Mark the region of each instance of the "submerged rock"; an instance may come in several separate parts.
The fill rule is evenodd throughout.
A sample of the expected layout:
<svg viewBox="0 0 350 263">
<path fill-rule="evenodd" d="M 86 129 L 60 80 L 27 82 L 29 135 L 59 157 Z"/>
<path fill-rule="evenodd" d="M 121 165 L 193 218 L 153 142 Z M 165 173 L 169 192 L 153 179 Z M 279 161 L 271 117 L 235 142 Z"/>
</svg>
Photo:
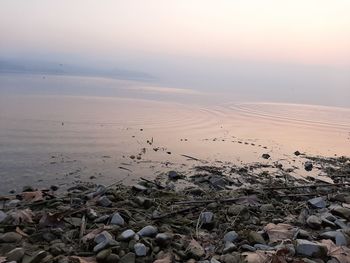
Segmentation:
<svg viewBox="0 0 350 263">
<path fill-rule="evenodd" d="M 296 251 L 298 255 L 305 256 L 315 258 L 325 258 L 327 255 L 327 247 L 321 244 L 312 242 L 307 240 L 297 239 L 296 242 Z"/>
</svg>

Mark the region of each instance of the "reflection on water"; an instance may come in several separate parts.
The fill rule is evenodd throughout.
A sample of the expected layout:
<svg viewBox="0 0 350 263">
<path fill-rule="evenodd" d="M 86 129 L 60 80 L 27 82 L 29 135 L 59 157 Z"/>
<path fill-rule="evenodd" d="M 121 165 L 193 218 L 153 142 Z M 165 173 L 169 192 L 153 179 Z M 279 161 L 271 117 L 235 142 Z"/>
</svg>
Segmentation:
<svg viewBox="0 0 350 263">
<path fill-rule="evenodd" d="M 2 181 L 0 192 L 27 184 L 54 184 L 69 183 L 76 180 L 96 180 L 107 183 L 116 181 L 129 175 L 125 182 L 130 182 L 139 176 L 150 177 L 170 169 L 186 169 L 193 164 L 193 160 L 187 160 L 182 154 L 188 155 L 211 162 L 243 163 L 260 161 L 265 162 L 278 161 L 290 166 L 295 166 L 299 162 L 292 153 L 297 150 L 311 154 L 331 156 L 335 154 L 340 155 L 350 155 L 349 139 L 350 123 L 350 109 L 302 105 L 255 103 L 235 103 L 218 106 L 206 106 L 134 99 L 63 96 L 24 96 L 12 95 L 0 97 L 0 174 Z M 273 160 L 266 161 L 261 158 L 262 153 L 269 153 Z"/>
</svg>

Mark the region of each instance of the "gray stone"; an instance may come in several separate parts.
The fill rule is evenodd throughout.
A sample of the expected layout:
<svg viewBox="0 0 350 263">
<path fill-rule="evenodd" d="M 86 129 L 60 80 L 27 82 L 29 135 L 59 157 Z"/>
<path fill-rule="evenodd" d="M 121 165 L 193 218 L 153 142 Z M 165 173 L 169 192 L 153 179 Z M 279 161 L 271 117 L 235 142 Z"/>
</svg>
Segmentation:
<svg viewBox="0 0 350 263">
<path fill-rule="evenodd" d="M 268 251 L 272 251 L 276 249 L 275 248 L 267 245 L 259 244 L 255 244 L 254 247 L 255 248 L 258 250 Z"/>
<path fill-rule="evenodd" d="M 231 242 L 226 242 L 223 250 L 223 254 L 231 253 L 236 250 L 237 250 L 237 246 Z"/>
<path fill-rule="evenodd" d="M 93 250 L 95 253 L 100 251 L 104 249 L 114 245 L 118 243 L 113 239 L 113 238 L 111 234 L 106 231 L 104 231 L 102 232 L 96 236 L 94 240 L 97 245 L 95 246 Z"/>
<path fill-rule="evenodd" d="M 322 220 L 318 217 L 314 215 L 312 215 L 307 218 L 306 222 L 310 228 L 316 229 L 320 229 L 322 224 Z"/>
<path fill-rule="evenodd" d="M 349 229 L 348 225 L 341 220 L 339 219 L 338 219 L 334 221 L 335 225 L 339 227 L 344 230 L 348 230 Z"/>
<path fill-rule="evenodd" d="M 137 243 L 134 245 L 134 249 L 136 256 L 141 257 L 146 256 L 147 254 L 148 249 L 147 248 L 143 243 Z"/>
<path fill-rule="evenodd" d="M 169 234 L 165 233 L 160 233 L 156 235 L 155 240 L 158 245 L 163 246 L 167 246 L 172 240 L 173 236 Z"/>
<path fill-rule="evenodd" d="M 153 237 L 157 235 L 158 231 L 156 227 L 149 225 L 147 226 L 146 226 L 140 230 L 137 234 L 141 237 Z"/>
<path fill-rule="evenodd" d="M 115 225 L 122 226 L 126 223 L 125 222 L 122 216 L 117 212 L 115 213 L 114 213 L 110 222 L 110 224 Z"/>
<path fill-rule="evenodd" d="M 333 239 L 331 240 L 335 241 L 336 245 L 341 246 L 345 246 L 347 245 L 347 241 L 345 236 L 342 232 L 338 231 L 330 231 L 319 234 L 321 235 L 319 236 L 324 239 Z"/>
<path fill-rule="evenodd" d="M 14 207 L 18 206 L 21 202 L 21 201 L 17 199 L 12 199 L 14 200 L 10 200 L 7 204 L 6 203 L 7 207 Z"/>
<path fill-rule="evenodd" d="M 243 244 L 241 247 L 242 250 L 246 251 L 255 252 L 256 250 L 256 248 L 247 244 Z"/>
<path fill-rule="evenodd" d="M 323 245 L 306 240 L 301 239 L 297 239 L 296 242 L 296 251 L 298 255 L 305 256 L 315 258 L 325 258 L 327 255 L 327 248 Z"/>
<path fill-rule="evenodd" d="M 311 234 L 305 230 L 301 229 L 300 228 L 297 234 L 297 238 L 298 237 L 301 239 L 311 239 Z"/>
<path fill-rule="evenodd" d="M 135 203 L 136 203 L 140 206 L 146 209 L 151 208 L 154 203 L 152 199 L 143 197 L 142 196 L 138 196 L 134 199 Z"/>
<path fill-rule="evenodd" d="M 307 161 L 306 163 L 305 161 L 304 168 L 306 171 L 312 171 L 313 167 L 313 164 L 311 162 Z"/>
<path fill-rule="evenodd" d="M 270 155 L 266 153 L 264 153 L 263 155 L 262 153 L 262 158 L 267 159 L 271 158 L 270 157 Z"/>
<path fill-rule="evenodd" d="M 309 200 L 308 199 L 308 203 L 314 208 L 321 209 L 321 208 L 325 208 L 327 204 L 326 204 L 325 200 L 321 197 L 315 197 L 317 198 L 313 198 Z"/>
<path fill-rule="evenodd" d="M 135 185 L 134 184 L 132 188 L 137 191 L 142 192 L 144 192 L 148 190 L 148 188 L 142 185 L 138 184 Z"/>
<path fill-rule="evenodd" d="M 111 206 L 112 204 L 112 202 L 105 196 L 103 196 L 99 198 L 97 202 L 100 206 L 107 207 Z"/>
<path fill-rule="evenodd" d="M 113 254 L 111 254 L 106 258 L 105 262 L 108 263 L 118 263 L 120 259 L 118 255 L 111 253 Z"/>
<path fill-rule="evenodd" d="M 234 242 L 238 239 L 238 235 L 235 231 L 231 231 L 227 233 L 224 236 L 223 240 L 226 242 Z"/>
<path fill-rule="evenodd" d="M 32 256 L 28 255 L 25 254 L 25 255 L 22 260 L 22 263 L 39 263 L 47 256 L 47 252 L 43 251 L 37 251 L 39 252 L 35 252 Z"/>
<path fill-rule="evenodd" d="M 107 257 L 112 253 L 111 249 L 104 249 L 97 253 L 96 258 L 97 262 L 101 262 L 106 261 Z"/>
<path fill-rule="evenodd" d="M 16 248 L 12 250 L 6 254 L 7 261 L 13 261 L 20 262 L 23 257 L 25 253 L 25 250 L 22 248 Z"/>
<path fill-rule="evenodd" d="M 0 237 L 0 241 L 1 241 L 5 243 L 16 243 L 20 241 L 21 241 L 22 237 L 21 235 L 15 232 L 8 232 L 4 234 Z"/>
<path fill-rule="evenodd" d="M 350 209 L 339 206 L 337 207 L 335 207 L 331 212 L 334 214 L 344 218 L 348 220 L 350 220 Z"/>
<path fill-rule="evenodd" d="M 135 234 L 136 233 L 132 230 L 130 229 L 126 229 L 128 230 L 123 231 L 120 236 L 120 240 L 125 241 L 129 240 L 133 238 L 134 238 Z"/>
<path fill-rule="evenodd" d="M 220 258 L 220 261 L 224 263 L 241 263 L 242 261 L 241 257 L 239 253 L 234 252 L 234 253 L 222 255 Z"/>
<path fill-rule="evenodd" d="M 121 258 L 119 262 L 120 263 L 135 263 L 136 257 L 135 253 L 131 253 L 131 252 L 127 254 L 122 257 Z"/>
<path fill-rule="evenodd" d="M 200 222 L 203 224 L 211 224 L 213 222 L 214 218 L 214 214 L 211 212 L 202 212 L 200 215 Z"/>
<path fill-rule="evenodd" d="M 97 219 L 98 217 L 98 216 L 97 212 L 93 209 L 91 209 L 91 208 L 87 210 L 87 215 L 88 219 L 93 220 Z"/>
<path fill-rule="evenodd" d="M 7 218 L 7 214 L 4 212 L 0 210 L 0 223 L 1 223 Z"/>
<path fill-rule="evenodd" d="M 182 175 L 175 171 L 169 171 L 168 174 L 168 178 L 171 180 L 177 180 L 183 178 L 183 177 Z"/>
</svg>

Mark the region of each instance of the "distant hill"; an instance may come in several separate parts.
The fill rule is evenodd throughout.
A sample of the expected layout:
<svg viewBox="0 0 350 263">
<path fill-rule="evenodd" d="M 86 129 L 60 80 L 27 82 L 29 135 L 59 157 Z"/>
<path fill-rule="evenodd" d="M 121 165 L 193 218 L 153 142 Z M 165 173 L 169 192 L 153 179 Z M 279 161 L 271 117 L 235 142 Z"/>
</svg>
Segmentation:
<svg viewBox="0 0 350 263">
<path fill-rule="evenodd" d="M 64 75 L 94 76 L 105 77 L 122 79 L 135 80 L 154 80 L 154 77 L 148 73 L 130 70 L 117 68 L 107 69 L 102 69 L 78 66 L 68 64 L 53 62 L 31 61 L 19 61 L 1 60 L 0 58 L 0 73 L 18 73 L 41 74 Z"/>
</svg>

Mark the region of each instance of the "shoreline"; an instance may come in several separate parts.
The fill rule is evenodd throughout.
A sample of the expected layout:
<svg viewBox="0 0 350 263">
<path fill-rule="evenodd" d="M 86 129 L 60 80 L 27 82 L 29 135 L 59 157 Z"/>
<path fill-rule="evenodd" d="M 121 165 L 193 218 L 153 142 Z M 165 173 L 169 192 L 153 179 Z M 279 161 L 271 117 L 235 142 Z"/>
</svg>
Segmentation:
<svg viewBox="0 0 350 263">
<path fill-rule="evenodd" d="M 1 197 L 2 205 L 0 212 L 0 262 L 14 261 L 25 263 L 54 262 L 62 263 L 71 262 L 87 263 L 138 262 L 154 262 L 158 263 L 175 262 L 247 262 L 251 263 L 274 262 L 350 262 L 350 196 L 349 191 L 350 159 L 345 157 L 332 158 L 306 157 L 305 169 L 318 169 L 334 182 L 328 183 L 313 178 L 297 179 L 280 166 L 280 176 L 273 176 L 266 172 L 257 173 L 254 167 L 197 166 L 195 175 L 187 177 L 175 171 L 170 171 L 166 177 L 153 180 L 142 178 L 137 184 L 130 186 L 123 185 L 122 180 L 106 186 L 89 183 L 82 183 L 74 185 L 64 192 L 59 192 L 57 186 L 39 190 L 30 186 L 24 187 L 23 192 Z M 231 168 L 230 177 L 224 172 Z"/>
</svg>

